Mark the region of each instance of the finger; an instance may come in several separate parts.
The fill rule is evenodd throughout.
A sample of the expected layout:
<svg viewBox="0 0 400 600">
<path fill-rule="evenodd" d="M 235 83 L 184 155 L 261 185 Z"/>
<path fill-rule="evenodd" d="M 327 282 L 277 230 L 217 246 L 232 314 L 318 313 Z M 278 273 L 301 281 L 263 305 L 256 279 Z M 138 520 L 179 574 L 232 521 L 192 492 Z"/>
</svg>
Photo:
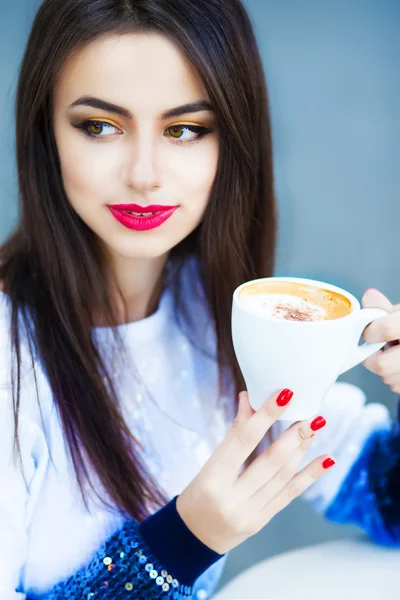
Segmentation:
<svg viewBox="0 0 400 600">
<path fill-rule="evenodd" d="M 364 331 L 362 335 L 365 341 L 372 343 L 377 342 L 391 342 L 400 339 L 400 311 L 396 311 L 391 314 L 377 319 L 370 324 Z"/>
<path fill-rule="evenodd" d="M 315 440 L 315 432 L 312 436 L 303 441 L 293 453 L 289 461 L 280 468 L 272 479 L 266 483 L 255 493 L 251 499 L 255 510 L 260 510 L 284 489 L 293 478 L 307 451 L 312 445 Z"/>
<path fill-rule="evenodd" d="M 386 296 L 376 289 L 372 288 L 366 290 L 362 299 L 362 308 L 381 308 L 386 311 L 391 313 L 393 309 L 393 306 Z"/>
<path fill-rule="evenodd" d="M 293 500 L 299 496 L 326 473 L 335 463 L 334 459 L 329 455 L 324 455 L 310 462 L 306 467 L 296 474 L 284 489 L 280 492 L 269 502 L 265 506 L 261 511 L 262 518 L 267 522 L 274 516 L 284 508 Z"/>
<path fill-rule="evenodd" d="M 239 425 L 240 424 L 245 422 L 256 412 L 251 406 L 248 399 L 248 394 L 246 391 L 242 391 L 239 395 L 238 404 L 238 411 L 236 419 Z"/>
<path fill-rule="evenodd" d="M 319 416 L 318 417 L 294 423 L 273 443 L 259 456 L 255 459 L 239 477 L 235 485 L 239 494 L 244 498 L 249 498 L 274 477 L 291 459 L 294 454 L 315 432 L 326 425 L 326 421 L 323 417 Z"/>
<path fill-rule="evenodd" d="M 387 383 L 386 378 L 400 374 L 400 346 L 396 345 L 386 349 L 384 351 L 380 351 L 370 357 L 363 363 L 366 368 L 379 376 Z"/>
<path fill-rule="evenodd" d="M 215 454 L 218 461 L 222 455 L 225 464 L 230 473 L 236 477 L 240 468 L 258 445 L 272 425 L 285 411 L 290 404 L 293 394 L 290 390 L 285 389 L 269 398 L 246 422 L 240 421 L 236 418 L 230 430 Z"/>
</svg>

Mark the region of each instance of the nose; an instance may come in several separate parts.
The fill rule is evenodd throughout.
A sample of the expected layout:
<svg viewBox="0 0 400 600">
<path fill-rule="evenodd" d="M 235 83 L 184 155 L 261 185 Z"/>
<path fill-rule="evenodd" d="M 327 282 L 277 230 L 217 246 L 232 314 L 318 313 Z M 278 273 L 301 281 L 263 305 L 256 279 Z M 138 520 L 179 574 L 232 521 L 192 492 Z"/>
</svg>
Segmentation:
<svg viewBox="0 0 400 600">
<path fill-rule="evenodd" d="M 129 149 L 129 154 L 126 169 L 126 178 L 128 186 L 132 187 L 137 192 L 142 194 L 160 186 L 159 175 L 159 166 L 157 163 L 157 146 L 154 134 L 147 128 L 137 132 Z"/>
</svg>

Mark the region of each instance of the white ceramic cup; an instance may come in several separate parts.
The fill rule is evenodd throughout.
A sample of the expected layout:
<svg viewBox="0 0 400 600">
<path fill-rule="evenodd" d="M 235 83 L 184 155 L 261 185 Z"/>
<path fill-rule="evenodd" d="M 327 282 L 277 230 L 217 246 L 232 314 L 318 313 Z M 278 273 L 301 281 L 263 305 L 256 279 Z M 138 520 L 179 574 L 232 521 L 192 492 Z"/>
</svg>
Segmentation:
<svg viewBox="0 0 400 600">
<path fill-rule="evenodd" d="M 318 281 L 300 278 L 284 277 L 274 277 L 249 281 L 238 287 L 233 294 L 232 319 L 232 336 L 235 353 L 245 381 L 251 406 L 256 410 L 273 394 L 286 387 L 295 392 L 291 404 L 282 416 L 281 420 L 295 421 L 309 418 L 319 412 L 320 405 L 327 392 L 339 375 L 352 368 L 383 347 L 386 342 L 357 345 L 365 327 L 373 321 L 388 314 L 383 309 L 361 309 L 360 304 L 354 296 L 339 287 Z M 348 315 L 334 320 L 306 321 L 278 320 L 265 315 L 262 308 L 250 308 L 239 301 L 239 293 L 243 288 L 262 281 L 271 282 L 290 282 L 308 285 L 332 291 L 342 295 L 351 302 L 351 310 Z"/>
</svg>

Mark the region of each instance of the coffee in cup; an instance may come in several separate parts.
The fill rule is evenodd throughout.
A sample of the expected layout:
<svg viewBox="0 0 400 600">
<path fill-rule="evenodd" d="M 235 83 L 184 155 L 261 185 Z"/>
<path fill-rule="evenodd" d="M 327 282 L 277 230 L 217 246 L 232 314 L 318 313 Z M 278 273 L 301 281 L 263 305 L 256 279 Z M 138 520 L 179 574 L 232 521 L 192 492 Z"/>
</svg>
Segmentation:
<svg viewBox="0 0 400 600">
<path fill-rule="evenodd" d="M 343 317 L 349 314 L 351 310 L 351 302 L 343 295 L 327 289 L 299 283 L 283 281 L 279 283 L 273 280 L 254 283 L 241 289 L 239 296 L 239 302 L 244 306 L 257 309 L 263 314 L 271 318 L 298 321 L 310 321 L 331 320 Z"/>
</svg>

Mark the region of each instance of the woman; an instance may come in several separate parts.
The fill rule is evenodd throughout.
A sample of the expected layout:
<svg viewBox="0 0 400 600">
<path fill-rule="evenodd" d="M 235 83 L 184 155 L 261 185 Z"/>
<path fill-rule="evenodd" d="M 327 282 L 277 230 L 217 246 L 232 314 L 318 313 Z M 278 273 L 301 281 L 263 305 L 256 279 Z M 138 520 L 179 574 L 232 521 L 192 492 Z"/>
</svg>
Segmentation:
<svg viewBox="0 0 400 600">
<path fill-rule="evenodd" d="M 336 385 L 325 400 L 324 413 L 280 431 L 277 420 L 293 397 L 291 390 L 279 390 L 257 413 L 250 408 L 245 391 L 234 401 L 244 386 L 230 340 L 230 308 L 233 289 L 243 281 L 272 274 L 275 239 L 275 216 L 270 129 L 262 66 L 249 20 L 239 0 L 44 0 L 34 23 L 20 73 L 17 103 L 17 153 L 21 206 L 20 224 L 0 250 L 2 368 L 0 458 L 3 489 L 0 500 L 0 559 L 4 565 L 1 592 L 35 598 L 205 598 L 215 587 L 227 552 L 257 531 L 294 498 L 307 489 L 310 500 L 333 519 L 353 518 L 355 490 L 366 490 L 368 481 L 359 479 L 370 467 L 381 468 L 380 440 L 398 443 L 386 410 L 378 405 L 363 406 L 362 392 L 345 384 Z M 371 501 L 361 506 L 356 520 L 377 540 L 399 541 L 391 529 L 395 517 L 380 500 L 382 495 L 396 501 L 399 491 L 393 486 L 399 462 L 385 466 L 386 482 L 371 489 Z M 339 461 L 333 471 L 334 459 L 320 450 L 331 447 Z M 393 315 L 386 317 L 384 331 L 391 331 Z M 375 323 L 371 336 L 383 334 Z"/>
</svg>

